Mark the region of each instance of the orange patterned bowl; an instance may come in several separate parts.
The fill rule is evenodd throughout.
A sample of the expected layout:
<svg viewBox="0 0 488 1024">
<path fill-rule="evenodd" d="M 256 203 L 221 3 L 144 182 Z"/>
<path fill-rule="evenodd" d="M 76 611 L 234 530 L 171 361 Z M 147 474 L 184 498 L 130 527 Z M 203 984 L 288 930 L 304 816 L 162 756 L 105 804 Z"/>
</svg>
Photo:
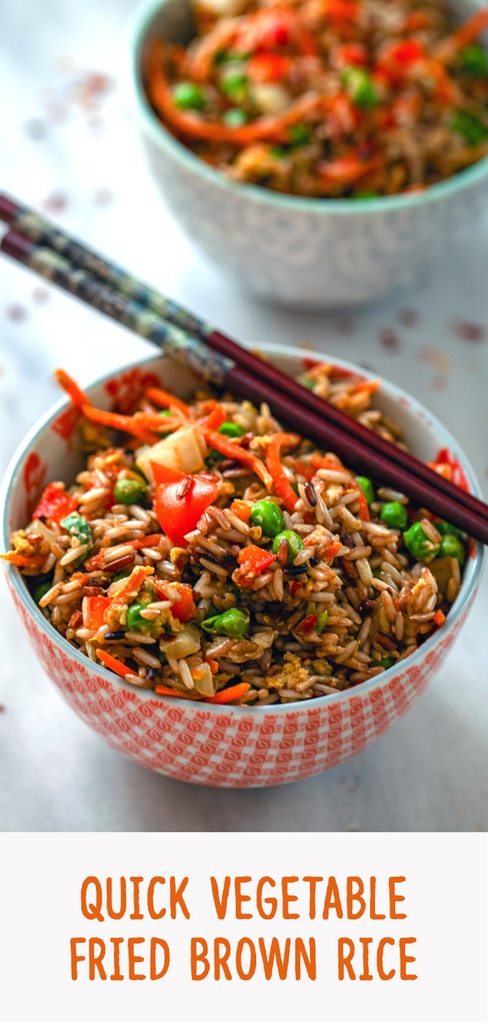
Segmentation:
<svg viewBox="0 0 488 1024">
<path fill-rule="evenodd" d="M 256 708 L 203 704 L 159 696 L 131 685 L 75 650 L 44 617 L 30 595 L 16 568 L 5 566 L 12 595 L 31 642 L 47 674 L 74 711 L 113 748 L 143 766 L 179 780 L 216 787 L 259 787 L 291 782 L 318 774 L 359 753 L 404 715 L 423 691 L 441 664 L 466 617 L 478 587 L 483 559 L 483 547 L 476 545 L 465 567 L 461 589 L 444 624 L 411 656 L 367 682 L 342 692 L 308 701 Z M 8 549 L 11 530 L 24 526 L 46 480 L 54 478 L 70 482 L 81 468 L 81 459 L 70 442 L 70 415 L 67 403 L 61 402 L 30 431 L 11 462 L 2 487 L 3 551 Z M 411 449 L 423 460 L 433 459 L 440 448 L 448 447 L 463 469 L 472 493 L 481 494 L 466 456 L 449 432 L 418 402 L 393 385 L 383 381 L 378 396 L 378 405 L 401 425 Z M 114 394 L 139 388 L 150 378 L 164 379 L 164 386 L 185 398 L 195 381 L 172 361 L 152 357 L 142 363 L 121 368 L 88 389 L 94 404 L 110 408 Z M 288 373 L 297 374 L 303 370 L 304 350 L 263 346 L 269 357 Z M 363 370 L 341 360 L 332 360 L 341 367 L 364 374 Z"/>
</svg>

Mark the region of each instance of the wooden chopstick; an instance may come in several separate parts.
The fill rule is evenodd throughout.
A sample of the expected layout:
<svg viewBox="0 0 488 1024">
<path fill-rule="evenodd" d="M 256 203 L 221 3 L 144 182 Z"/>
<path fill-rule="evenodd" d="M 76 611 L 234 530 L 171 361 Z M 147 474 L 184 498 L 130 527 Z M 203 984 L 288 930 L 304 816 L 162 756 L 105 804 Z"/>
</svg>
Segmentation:
<svg viewBox="0 0 488 1024">
<path fill-rule="evenodd" d="M 320 416 L 310 401 L 313 394 L 297 383 L 300 402 L 283 386 L 290 378 L 234 343 L 228 349 L 225 337 L 221 347 L 238 355 L 241 365 L 211 348 L 199 338 L 191 335 L 138 302 L 120 293 L 54 250 L 12 230 L 3 237 L 0 249 L 8 255 L 156 345 L 167 354 L 189 366 L 205 379 L 255 401 L 268 403 L 277 417 L 328 449 L 336 452 L 347 465 L 403 492 L 417 505 L 427 509 L 484 543 L 488 544 L 488 507 L 476 499 L 474 509 L 461 502 L 466 493 L 410 455 L 407 463 L 397 461 L 398 447 L 385 441 L 387 455 L 376 447 L 377 435 L 365 427 L 366 443 L 354 433 L 344 429 L 343 422 L 357 424 L 341 413 L 340 425 L 328 416 L 331 405 L 320 399 Z M 449 483 L 449 494 L 439 484 Z M 426 472 L 421 475 L 418 471 L 419 466 Z"/>
<path fill-rule="evenodd" d="M 224 333 L 175 302 L 134 277 L 121 267 L 90 249 L 29 208 L 10 197 L 0 194 L 0 218 L 13 229 L 39 245 L 43 243 L 81 270 L 85 270 L 102 284 L 109 285 L 128 299 L 129 320 L 131 301 L 136 302 L 165 321 L 166 340 L 169 325 L 189 333 L 192 340 L 200 339 L 211 349 L 249 372 L 253 378 L 260 375 L 278 392 L 286 394 L 313 411 L 321 418 L 326 417 L 328 421 L 357 439 L 369 448 L 373 448 L 390 462 L 393 457 L 396 464 L 432 486 L 432 470 L 408 452 L 395 447 L 393 456 L 391 443 L 313 392 L 305 389 L 297 380 L 284 374 L 272 365 L 257 359 L 255 355 Z M 437 474 L 437 490 L 483 518 L 487 518 L 488 508 L 479 499 Z M 216 363 L 212 370 L 214 383 L 220 384 L 219 373 L 226 374 L 222 364 Z M 205 365 L 210 359 L 200 351 L 199 358 L 203 364 L 199 374 L 205 376 Z M 190 343 L 189 358 L 195 348 Z M 130 322 L 125 325 L 137 330 Z M 139 305 L 136 318 L 140 317 Z M 66 286 L 60 281 L 61 288 Z M 206 379 L 213 379 L 207 374 Z"/>
</svg>

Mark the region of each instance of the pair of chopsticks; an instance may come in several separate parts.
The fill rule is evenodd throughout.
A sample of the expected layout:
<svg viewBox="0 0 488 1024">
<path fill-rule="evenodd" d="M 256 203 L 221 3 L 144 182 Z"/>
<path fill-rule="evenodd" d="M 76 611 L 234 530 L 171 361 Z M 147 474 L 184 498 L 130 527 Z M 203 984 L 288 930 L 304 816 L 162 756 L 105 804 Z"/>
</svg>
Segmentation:
<svg viewBox="0 0 488 1024">
<path fill-rule="evenodd" d="M 373 432 L 195 315 L 133 277 L 120 267 L 87 248 L 30 209 L 4 195 L 0 195 L 0 220 L 9 226 L 0 244 L 0 250 L 9 256 L 159 347 L 163 352 L 189 367 L 205 380 L 255 402 L 267 402 L 276 417 L 325 448 L 336 452 L 347 465 L 362 474 L 366 473 L 407 495 L 412 502 L 453 524 L 475 539 L 488 545 L 488 506 L 432 470 L 418 459 Z"/>
</svg>

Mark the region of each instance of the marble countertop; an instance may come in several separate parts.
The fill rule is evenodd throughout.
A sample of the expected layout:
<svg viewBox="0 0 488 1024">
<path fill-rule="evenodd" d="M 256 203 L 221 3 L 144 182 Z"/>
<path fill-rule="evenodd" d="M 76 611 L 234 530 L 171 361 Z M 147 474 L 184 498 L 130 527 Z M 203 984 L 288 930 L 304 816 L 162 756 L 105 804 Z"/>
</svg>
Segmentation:
<svg viewBox="0 0 488 1024">
<path fill-rule="evenodd" d="M 229 285 L 219 270 L 199 254 L 160 201 L 116 88 L 118 40 L 134 0 L 86 0 L 83 5 L 56 0 L 25 0 L 20 4 L 1 4 L 0 93 L 5 98 L 0 137 L 0 188 L 49 215 L 74 234 L 242 340 L 311 345 L 325 354 L 356 360 L 411 391 L 451 428 L 468 452 L 486 494 L 488 470 L 488 294 L 486 286 L 488 219 L 474 225 L 469 243 L 450 253 L 422 279 L 371 308 L 348 313 L 305 315 L 258 304 Z M 488 827 L 488 583 L 485 575 L 467 625 L 426 694 L 400 723 L 363 754 L 322 776 L 281 788 L 233 792 L 201 789 L 156 776 L 114 753 L 65 705 L 42 670 L 26 639 L 0 572 L 0 829 L 7 831 L 486 831 Z M 61 365 L 83 385 L 115 363 L 148 352 L 147 344 L 4 259 L 0 263 L 0 473 L 29 427 L 58 397 L 52 370 Z"/>
</svg>

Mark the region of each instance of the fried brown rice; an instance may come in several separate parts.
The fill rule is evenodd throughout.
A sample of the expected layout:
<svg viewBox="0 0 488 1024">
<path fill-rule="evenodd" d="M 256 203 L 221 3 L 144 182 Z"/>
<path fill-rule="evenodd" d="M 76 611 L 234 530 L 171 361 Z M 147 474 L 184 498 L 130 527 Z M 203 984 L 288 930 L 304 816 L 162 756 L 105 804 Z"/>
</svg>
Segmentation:
<svg viewBox="0 0 488 1024">
<path fill-rule="evenodd" d="M 311 441 L 284 432 L 267 407 L 198 392 L 189 405 L 151 386 L 137 410 L 129 416 L 97 410 L 66 374 L 57 373 L 78 411 L 78 442 L 87 451 L 86 466 L 71 484 L 56 480 L 48 484 L 27 526 L 13 533 L 7 559 L 20 569 L 42 613 L 75 648 L 136 686 L 185 699 L 256 706 L 314 699 L 358 685 L 409 657 L 442 624 L 459 590 L 467 538 L 423 509 L 413 509 L 404 495 L 354 474 L 334 453 L 319 451 Z M 388 439 L 401 444 L 397 429 L 374 406 L 375 383 L 322 363 L 310 368 L 301 379 L 307 386 Z M 435 468 L 448 476 L 453 466 L 448 453 L 440 453 Z"/>
</svg>

